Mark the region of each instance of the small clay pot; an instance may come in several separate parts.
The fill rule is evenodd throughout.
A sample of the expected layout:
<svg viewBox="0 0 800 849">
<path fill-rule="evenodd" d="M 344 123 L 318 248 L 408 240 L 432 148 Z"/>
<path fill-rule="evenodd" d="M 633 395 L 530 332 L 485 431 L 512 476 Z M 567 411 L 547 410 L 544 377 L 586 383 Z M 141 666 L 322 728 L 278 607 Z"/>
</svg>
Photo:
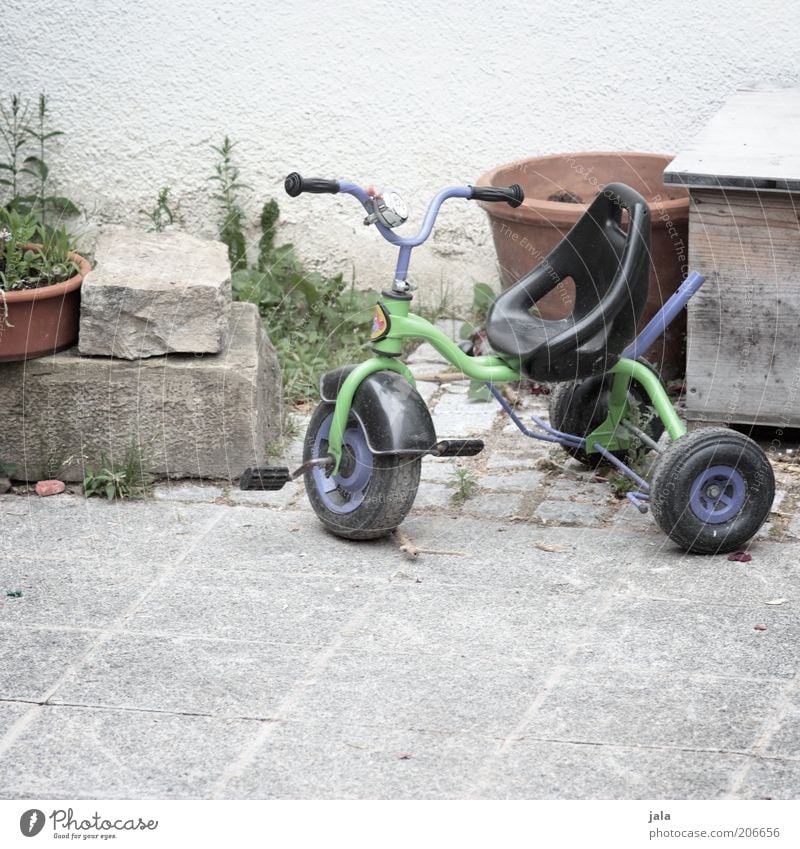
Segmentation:
<svg viewBox="0 0 800 849">
<path fill-rule="evenodd" d="M 609 182 L 623 182 L 638 191 L 649 203 L 652 223 L 650 287 L 648 301 L 639 329 L 658 311 L 666 299 L 678 288 L 688 270 L 688 192 L 680 187 L 663 185 L 663 170 L 672 159 L 669 155 L 642 153 L 583 152 L 531 158 L 499 166 L 483 175 L 476 185 L 503 186 L 519 183 L 525 192 L 525 202 L 515 210 L 502 203 L 479 203 L 489 215 L 503 286 L 510 286 L 532 269 L 554 248 L 585 211 L 598 192 Z M 685 374 L 685 313 L 681 313 L 646 355 L 667 381 Z M 567 279 L 537 303 L 540 314 L 547 319 L 562 319 L 571 312 L 574 302 L 574 283 Z"/>
<path fill-rule="evenodd" d="M 0 362 L 22 361 L 53 354 L 74 346 L 78 342 L 80 307 L 80 288 L 84 278 L 91 269 L 89 261 L 77 254 L 71 254 L 71 259 L 79 265 L 79 273 L 63 282 L 39 288 L 5 292 L 9 327 L 2 323 L 3 306 L 0 294 Z"/>
</svg>

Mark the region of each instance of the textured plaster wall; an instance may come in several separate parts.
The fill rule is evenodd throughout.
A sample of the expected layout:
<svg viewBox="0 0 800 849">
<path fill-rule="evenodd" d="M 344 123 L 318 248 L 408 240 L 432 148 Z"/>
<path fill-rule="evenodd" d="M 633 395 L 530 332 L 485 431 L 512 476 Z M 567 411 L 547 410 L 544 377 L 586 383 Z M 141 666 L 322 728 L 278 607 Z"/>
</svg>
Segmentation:
<svg viewBox="0 0 800 849">
<path fill-rule="evenodd" d="M 390 278 L 394 251 L 361 223 L 360 209 L 351 198 L 304 196 L 294 202 L 281 193 L 282 176 L 294 168 L 308 175 L 350 178 L 402 190 L 417 222 L 428 197 L 442 184 L 471 182 L 494 164 L 532 155 L 583 149 L 635 149 L 675 153 L 736 87 L 761 79 L 788 85 L 800 83 L 800 4 L 775 0 L 742 3 L 735 0 L 653 2 L 552 0 L 356 2 L 252 2 L 248 0 L 82 0 L 57 4 L 49 0 L 6 0 L 3 6 L 2 95 L 18 90 L 33 98 L 42 88 L 50 94 L 57 124 L 68 131 L 51 163 L 64 191 L 86 206 L 94 223 L 139 222 L 138 209 L 152 207 L 159 186 L 171 185 L 187 229 L 212 236 L 217 218 L 206 179 L 215 161 L 209 147 L 226 133 L 239 142 L 237 155 L 244 180 L 253 187 L 245 206 L 255 220 L 260 200 L 277 195 L 283 211 L 281 237 L 294 241 L 303 255 L 328 270 L 355 268 L 360 283 L 381 285 Z M 414 254 L 411 273 L 430 295 L 442 280 L 466 292 L 471 280 L 494 278 L 494 256 L 485 215 L 473 204 L 456 200 L 445 206 L 434 241 Z"/>
</svg>

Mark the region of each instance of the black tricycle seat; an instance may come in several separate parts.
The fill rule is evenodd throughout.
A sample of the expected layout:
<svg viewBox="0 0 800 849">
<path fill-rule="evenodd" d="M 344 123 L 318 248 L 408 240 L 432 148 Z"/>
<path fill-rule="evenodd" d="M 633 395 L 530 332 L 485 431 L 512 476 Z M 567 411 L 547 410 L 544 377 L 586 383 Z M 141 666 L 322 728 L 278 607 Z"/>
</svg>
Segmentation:
<svg viewBox="0 0 800 849">
<path fill-rule="evenodd" d="M 552 252 L 528 274 L 497 298 L 488 315 L 486 329 L 489 342 L 497 352 L 520 358 L 522 371 L 531 379 L 541 382 L 573 381 L 605 373 L 616 363 L 625 347 L 632 341 L 647 300 L 650 262 L 650 219 L 648 206 L 643 197 L 627 185 L 613 182 L 602 189 L 586 211 Z M 534 304 L 566 278 L 572 278 L 575 285 L 574 309 L 567 318 L 551 320 L 540 318 Z M 622 225 L 623 208 L 628 214 L 627 230 Z"/>
</svg>

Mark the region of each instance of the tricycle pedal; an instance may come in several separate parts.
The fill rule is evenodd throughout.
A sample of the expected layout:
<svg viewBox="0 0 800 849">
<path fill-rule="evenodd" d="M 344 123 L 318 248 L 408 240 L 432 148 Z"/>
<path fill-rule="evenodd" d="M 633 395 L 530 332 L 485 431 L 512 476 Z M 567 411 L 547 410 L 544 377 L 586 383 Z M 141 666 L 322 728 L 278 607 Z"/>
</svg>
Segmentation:
<svg viewBox="0 0 800 849">
<path fill-rule="evenodd" d="M 484 444 L 483 440 L 477 439 L 449 439 L 439 441 L 431 453 L 435 456 L 440 457 L 457 457 L 474 456 L 480 453 L 484 448 Z"/>
<path fill-rule="evenodd" d="M 287 467 L 250 467 L 245 470 L 240 477 L 239 486 L 241 490 L 248 490 L 271 491 L 280 490 L 288 482 L 293 479 Z"/>
</svg>

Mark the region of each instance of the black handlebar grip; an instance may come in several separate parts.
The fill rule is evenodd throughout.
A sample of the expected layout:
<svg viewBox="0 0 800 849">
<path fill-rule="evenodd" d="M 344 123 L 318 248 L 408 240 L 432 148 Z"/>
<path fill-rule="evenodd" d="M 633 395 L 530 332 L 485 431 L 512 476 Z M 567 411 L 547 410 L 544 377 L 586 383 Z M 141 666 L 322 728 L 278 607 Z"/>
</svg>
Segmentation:
<svg viewBox="0 0 800 849">
<path fill-rule="evenodd" d="M 303 178 L 298 172 L 292 172 L 286 177 L 284 185 L 286 193 L 292 197 L 296 197 L 304 192 L 313 193 L 330 193 L 334 194 L 340 191 L 339 181 L 316 178 Z"/>
<path fill-rule="evenodd" d="M 524 193 L 522 187 L 518 184 L 514 184 L 508 188 L 496 187 L 476 186 L 471 187 L 471 199 L 480 200 L 486 202 L 505 202 L 513 208 L 519 207 L 522 203 L 524 199 Z"/>
</svg>

